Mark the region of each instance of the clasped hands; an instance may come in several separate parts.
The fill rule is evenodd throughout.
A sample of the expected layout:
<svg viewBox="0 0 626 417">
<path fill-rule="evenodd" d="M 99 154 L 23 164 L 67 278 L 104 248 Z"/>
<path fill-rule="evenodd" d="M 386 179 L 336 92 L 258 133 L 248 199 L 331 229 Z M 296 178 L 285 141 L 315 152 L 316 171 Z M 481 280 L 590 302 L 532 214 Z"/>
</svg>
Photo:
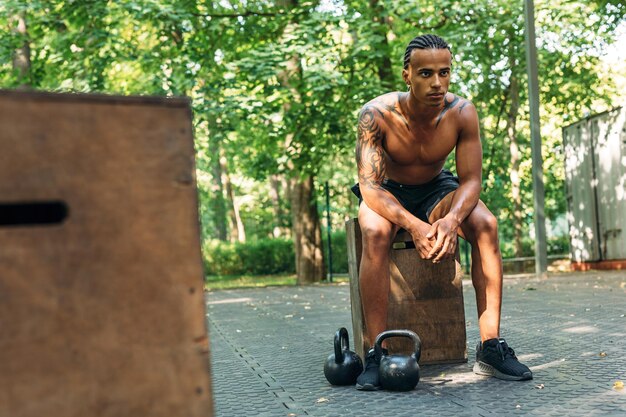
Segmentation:
<svg viewBox="0 0 626 417">
<path fill-rule="evenodd" d="M 412 236 L 415 247 L 422 259 L 432 259 L 433 263 L 438 263 L 442 260 L 454 256 L 456 249 L 459 224 L 452 219 L 445 217 L 436 221 L 432 225 L 418 220 L 415 228 L 410 232 Z"/>
</svg>

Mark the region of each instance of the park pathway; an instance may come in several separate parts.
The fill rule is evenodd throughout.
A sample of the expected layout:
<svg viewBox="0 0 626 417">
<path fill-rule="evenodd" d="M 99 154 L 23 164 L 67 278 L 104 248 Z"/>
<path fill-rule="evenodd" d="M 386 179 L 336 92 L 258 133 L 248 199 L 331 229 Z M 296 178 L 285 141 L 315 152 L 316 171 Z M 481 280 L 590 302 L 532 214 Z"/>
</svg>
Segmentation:
<svg viewBox="0 0 626 417">
<path fill-rule="evenodd" d="M 408 393 L 378 392 L 360 392 L 351 387 L 332 387 L 323 376 L 323 363 L 332 350 L 332 339 L 337 328 L 344 326 L 352 333 L 348 285 L 322 285 L 257 289 L 226 290 L 207 293 L 208 322 L 211 344 L 211 359 L 216 416 L 224 417 L 361 416 L 497 416 L 520 415 L 553 416 L 626 416 L 626 388 L 619 389 L 621 382 L 626 382 L 626 271 L 557 274 L 541 281 L 533 277 L 506 277 L 504 287 L 502 333 L 522 361 L 531 367 L 535 377 L 531 381 L 509 382 L 474 375 L 471 371 L 478 334 L 474 293 L 470 281 L 464 282 L 469 361 L 465 364 L 422 367 L 421 379 L 416 389 Z"/>
</svg>

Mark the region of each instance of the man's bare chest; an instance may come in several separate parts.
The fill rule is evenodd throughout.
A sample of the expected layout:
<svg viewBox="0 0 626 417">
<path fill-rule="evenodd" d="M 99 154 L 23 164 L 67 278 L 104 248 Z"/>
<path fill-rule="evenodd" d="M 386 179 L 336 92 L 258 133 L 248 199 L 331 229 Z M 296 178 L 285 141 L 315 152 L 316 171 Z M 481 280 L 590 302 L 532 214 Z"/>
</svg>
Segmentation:
<svg viewBox="0 0 626 417">
<path fill-rule="evenodd" d="M 458 133 L 452 129 L 441 128 L 430 131 L 418 132 L 415 128 L 413 132 L 405 128 L 399 132 L 387 132 L 384 144 L 384 148 L 389 159 L 394 163 L 400 165 L 426 165 L 435 164 L 446 159 L 454 149 L 457 143 Z"/>
</svg>

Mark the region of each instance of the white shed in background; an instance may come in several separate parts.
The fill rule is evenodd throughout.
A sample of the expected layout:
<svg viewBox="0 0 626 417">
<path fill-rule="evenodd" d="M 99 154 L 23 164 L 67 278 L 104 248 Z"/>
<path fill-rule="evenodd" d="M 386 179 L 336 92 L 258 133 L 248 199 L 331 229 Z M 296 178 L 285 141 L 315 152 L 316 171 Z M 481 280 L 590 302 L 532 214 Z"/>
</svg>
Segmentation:
<svg viewBox="0 0 626 417">
<path fill-rule="evenodd" d="M 626 106 L 609 112 L 598 114 L 572 124 L 563 128 L 563 137 L 565 152 L 566 193 L 568 208 L 568 219 L 570 230 L 570 246 L 572 261 L 577 263 L 619 260 L 626 260 L 626 202 Z"/>
</svg>

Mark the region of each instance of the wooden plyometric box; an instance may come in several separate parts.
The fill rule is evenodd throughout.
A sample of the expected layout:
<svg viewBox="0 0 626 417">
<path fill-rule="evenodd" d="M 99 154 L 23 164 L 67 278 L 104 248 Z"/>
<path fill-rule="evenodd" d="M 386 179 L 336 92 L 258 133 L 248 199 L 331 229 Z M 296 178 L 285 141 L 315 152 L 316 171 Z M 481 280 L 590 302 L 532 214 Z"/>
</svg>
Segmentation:
<svg viewBox="0 0 626 417">
<path fill-rule="evenodd" d="M 462 286 L 462 270 L 457 258 L 445 260 L 438 264 L 420 258 L 414 247 L 405 248 L 405 242 L 413 242 L 408 232 L 400 232 L 394 241 L 394 246 L 390 254 L 390 288 L 387 324 L 387 329 L 410 329 L 419 335 L 422 343 L 420 364 L 467 362 L 466 333 Z M 362 358 L 373 341 L 367 341 L 367 329 L 364 321 L 358 280 L 362 249 L 361 232 L 356 218 L 346 222 L 352 316 L 354 339 L 357 352 Z M 389 338 L 386 342 L 391 352 L 410 352 L 414 346 L 408 338 Z"/>
<path fill-rule="evenodd" d="M 89 416 L 202 416 L 213 415 L 203 285 L 190 105 L 186 99 L 33 93 L 1 91 L 0 96 L 0 398 L 0 416 L 84 417 Z"/>
</svg>

